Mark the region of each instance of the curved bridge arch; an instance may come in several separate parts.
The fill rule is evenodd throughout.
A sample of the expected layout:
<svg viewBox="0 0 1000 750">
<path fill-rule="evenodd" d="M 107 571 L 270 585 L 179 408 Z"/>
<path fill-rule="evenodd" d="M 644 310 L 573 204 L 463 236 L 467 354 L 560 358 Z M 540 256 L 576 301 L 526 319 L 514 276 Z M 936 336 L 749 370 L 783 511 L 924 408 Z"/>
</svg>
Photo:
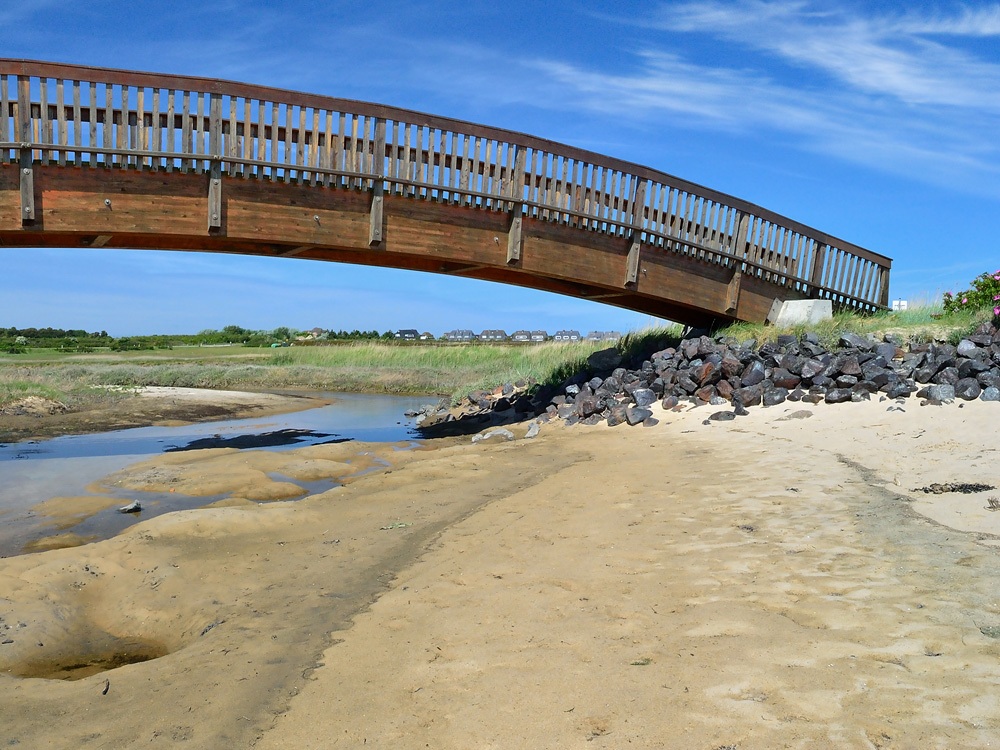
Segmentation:
<svg viewBox="0 0 1000 750">
<path fill-rule="evenodd" d="M 153 248 L 297 257 L 452 274 L 536 288 L 623 307 L 686 323 L 765 319 L 775 299 L 826 298 L 838 307 L 871 311 L 888 306 L 889 259 L 742 200 L 639 165 L 519 133 L 391 107 L 225 81 L 0 58 L 0 246 Z"/>
</svg>

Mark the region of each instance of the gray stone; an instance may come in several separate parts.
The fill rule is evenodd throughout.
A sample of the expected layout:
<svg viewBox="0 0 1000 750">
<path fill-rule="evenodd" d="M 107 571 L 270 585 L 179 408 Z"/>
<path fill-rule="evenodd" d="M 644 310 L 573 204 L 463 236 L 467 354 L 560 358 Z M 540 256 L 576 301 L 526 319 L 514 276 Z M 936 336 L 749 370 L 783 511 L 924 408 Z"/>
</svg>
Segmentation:
<svg viewBox="0 0 1000 750">
<path fill-rule="evenodd" d="M 1000 401 L 1000 388 L 992 386 L 983 389 L 980 398 L 983 401 Z"/>
<path fill-rule="evenodd" d="M 844 332 L 840 334 L 839 345 L 845 348 L 854 348 L 863 351 L 871 351 L 874 347 L 874 343 L 867 339 L 851 332 Z"/>
<path fill-rule="evenodd" d="M 497 428 L 472 436 L 472 443 L 477 443 L 488 440 L 493 439 L 500 441 L 513 441 L 515 437 L 512 432 L 504 428 Z"/>
<path fill-rule="evenodd" d="M 786 401 L 789 392 L 786 388 L 776 387 L 771 389 L 765 390 L 762 396 L 762 402 L 765 407 L 778 405 Z"/>
<path fill-rule="evenodd" d="M 587 362 L 589 367 L 594 371 L 607 371 L 615 369 L 621 364 L 622 360 L 621 355 L 616 348 L 609 348 L 592 353 L 588 358 Z"/>
<path fill-rule="evenodd" d="M 738 389 L 734 391 L 734 399 L 737 395 L 742 406 L 752 406 L 757 405 L 761 402 L 762 394 L 762 389 L 759 385 L 755 385 Z"/>
<path fill-rule="evenodd" d="M 741 375 L 741 383 L 743 387 L 753 386 L 762 382 L 765 378 L 765 367 L 763 363 L 755 360 L 749 363 Z"/>
<path fill-rule="evenodd" d="M 734 420 L 737 415 L 734 411 L 720 411 L 712 414 L 709 418 L 709 420 L 718 421 L 729 421 Z"/>
<path fill-rule="evenodd" d="M 633 391 L 632 397 L 637 407 L 646 407 L 656 402 L 657 396 L 653 390 L 646 388 L 638 388 Z"/>
<path fill-rule="evenodd" d="M 531 439 L 535 437 L 539 434 L 540 430 L 540 424 L 537 422 L 531 422 L 528 427 L 525 436 L 526 439 Z"/>
<path fill-rule="evenodd" d="M 662 408 L 666 410 L 677 407 L 679 404 L 679 398 L 675 395 L 669 395 L 664 397 L 661 403 Z"/>
<path fill-rule="evenodd" d="M 977 347 L 975 343 L 966 338 L 961 340 L 956 349 L 956 355 L 961 356 L 968 357 L 977 351 Z"/>
<path fill-rule="evenodd" d="M 712 397 L 709 401 L 710 405 L 720 406 L 728 403 L 727 399 L 721 396 L 717 395 Z"/>
<path fill-rule="evenodd" d="M 825 398 L 826 403 L 831 404 L 843 403 L 851 400 L 852 392 L 849 388 L 834 388 L 827 391 Z"/>
<path fill-rule="evenodd" d="M 953 385 L 949 384 L 937 384 L 927 387 L 928 393 L 927 398 L 945 403 L 953 401 L 955 397 L 955 389 Z"/>
<path fill-rule="evenodd" d="M 810 379 L 820 375 L 826 367 L 824 363 L 815 359 L 809 359 L 802 365 L 801 374 L 802 378 L 806 379 Z"/>
<path fill-rule="evenodd" d="M 130 503 L 122 507 L 118 508 L 118 512 L 124 514 L 141 513 L 141 506 L 138 500 L 135 500 Z"/>
<path fill-rule="evenodd" d="M 651 427 L 655 426 L 660 422 L 654 417 L 651 416 L 646 419 L 642 423 L 644 427 Z"/>
<path fill-rule="evenodd" d="M 958 380 L 954 387 L 955 395 L 959 398 L 969 401 L 974 400 L 980 397 L 982 390 L 978 382 L 973 378 L 965 378 Z"/>
<path fill-rule="evenodd" d="M 875 350 L 878 355 L 883 357 L 887 362 L 895 359 L 897 352 L 897 347 L 892 343 L 883 343 L 876 346 Z"/>
<path fill-rule="evenodd" d="M 564 389 L 567 396 L 576 396 L 580 391 L 580 386 L 576 384 L 570 384 Z"/>
<path fill-rule="evenodd" d="M 627 421 L 626 406 L 618 405 L 611 409 L 607 417 L 607 424 L 610 426 L 616 426 Z"/>
<path fill-rule="evenodd" d="M 635 407 L 630 406 L 626 408 L 626 419 L 629 425 L 635 425 L 643 422 L 652 416 L 652 411 L 646 408 L 637 406 Z"/>
</svg>

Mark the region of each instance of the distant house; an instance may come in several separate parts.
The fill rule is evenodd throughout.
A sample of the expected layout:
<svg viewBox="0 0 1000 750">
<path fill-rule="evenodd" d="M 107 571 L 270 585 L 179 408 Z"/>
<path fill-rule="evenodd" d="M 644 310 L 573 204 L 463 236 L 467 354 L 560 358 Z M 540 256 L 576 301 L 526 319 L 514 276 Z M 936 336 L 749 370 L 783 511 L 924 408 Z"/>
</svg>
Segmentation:
<svg viewBox="0 0 1000 750">
<path fill-rule="evenodd" d="M 444 334 L 445 339 L 451 342 L 469 342 L 478 337 L 469 329 L 457 329 Z"/>
<path fill-rule="evenodd" d="M 401 340 L 417 340 L 419 336 L 417 329 L 401 329 L 395 333 L 394 338 Z"/>
<path fill-rule="evenodd" d="M 527 342 L 531 341 L 531 333 L 526 330 L 518 330 L 513 333 L 510 337 L 511 340 L 517 342 Z"/>
<path fill-rule="evenodd" d="M 554 334 L 553 339 L 558 342 L 577 342 L 581 340 L 580 332 L 576 330 L 560 330 Z"/>
<path fill-rule="evenodd" d="M 542 330 L 536 330 L 531 332 L 530 336 L 530 340 L 535 343 L 547 341 L 548 335 L 546 331 Z"/>
<path fill-rule="evenodd" d="M 617 331 L 610 331 L 604 334 L 604 338 L 601 340 L 608 341 L 617 341 L 622 338 L 622 334 Z"/>
<path fill-rule="evenodd" d="M 434 335 L 429 332 L 425 332 L 420 334 L 419 339 L 423 341 L 430 341 L 434 340 Z"/>
<path fill-rule="evenodd" d="M 482 341 L 504 341 L 508 338 L 506 332 L 500 329 L 486 329 L 481 332 L 478 338 Z"/>
<path fill-rule="evenodd" d="M 587 334 L 585 341 L 598 342 L 604 340 L 605 332 L 601 331 L 592 331 Z"/>
<path fill-rule="evenodd" d="M 314 328 L 304 332 L 305 334 L 317 339 L 327 332 L 326 330 L 319 327 L 314 327 Z"/>
</svg>

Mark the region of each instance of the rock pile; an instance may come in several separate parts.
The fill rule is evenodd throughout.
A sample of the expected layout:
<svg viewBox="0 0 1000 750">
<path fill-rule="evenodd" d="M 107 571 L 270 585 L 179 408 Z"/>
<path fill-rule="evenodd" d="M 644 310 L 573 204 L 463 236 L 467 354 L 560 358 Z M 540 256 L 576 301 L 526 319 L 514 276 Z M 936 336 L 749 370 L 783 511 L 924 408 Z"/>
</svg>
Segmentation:
<svg viewBox="0 0 1000 750">
<path fill-rule="evenodd" d="M 498 424 L 539 416 L 541 420 L 562 419 L 568 424 L 656 424 L 649 406 L 658 401 L 668 410 L 684 403 L 727 407 L 710 415 L 709 420 L 730 420 L 746 413 L 746 407 L 778 405 L 785 402 L 836 403 L 868 400 L 880 394 L 892 400 L 916 395 L 925 404 L 940 404 L 956 400 L 1000 401 L 1000 330 L 986 322 L 956 345 L 940 342 L 906 342 L 891 333 L 880 337 L 843 333 L 836 348 L 826 349 L 815 334 L 779 336 L 776 342 L 759 345 L 753 340 L 740 342 L 730 337 L 695 336 L 632 362 L 625 362 L 615 348 L 596 352 L 589 357 L 586 369 L 556 386 L 542 386 L 529 396 L 530 383 L 508 384 L 491 392 L 477 391 L 468 395 L 459 413 L 439 411 L 428 416 L 435 421 L 476 418 L 479 424 Z"/>
</svg>

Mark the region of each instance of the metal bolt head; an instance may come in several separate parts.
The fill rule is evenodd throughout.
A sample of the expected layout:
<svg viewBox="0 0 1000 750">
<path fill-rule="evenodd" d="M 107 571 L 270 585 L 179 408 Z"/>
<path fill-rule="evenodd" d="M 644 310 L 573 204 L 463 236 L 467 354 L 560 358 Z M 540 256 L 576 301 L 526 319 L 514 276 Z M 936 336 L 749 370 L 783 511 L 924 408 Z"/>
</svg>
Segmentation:
<svg viewBox="0 0 1000 750">
<path fill-rule="evenodd" d="M 104 202 L 105 205 L 109 207 L 111 206 L 111 200 L 109 199 L 105 199 Z"/>
<path fill-rule="evenodd" d="M 218 215 L 213 213 L 212 216 L 213 221 L 216 220 L 218 220 Z"/>
<path fill-rule="evenodd" d="M 25 213 L 30 213 L 31 210 L 30 207 L 25 207 L 24 210 Z"/>
<path fill-rule="evenodd" d="M 26 168 L 23 169 L 23 174 L 27 175 L 30 174 L 30 169 Z"/>
</svg>

